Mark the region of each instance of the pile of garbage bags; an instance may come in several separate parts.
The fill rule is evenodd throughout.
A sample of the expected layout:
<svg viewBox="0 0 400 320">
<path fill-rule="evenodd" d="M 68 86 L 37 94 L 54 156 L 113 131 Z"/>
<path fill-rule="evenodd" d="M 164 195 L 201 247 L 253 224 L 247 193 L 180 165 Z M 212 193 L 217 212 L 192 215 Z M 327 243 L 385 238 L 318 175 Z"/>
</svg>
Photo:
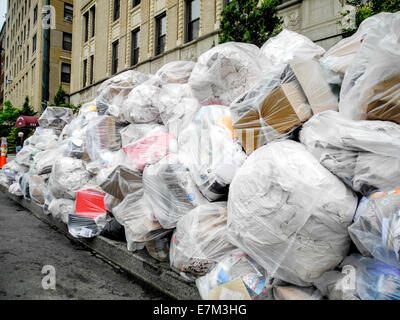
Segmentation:
<svg viewBox="0 0 400 320">
<path fill-rule="evenodd" d="M 75 116 L 68 108 L 48 107 L 39 119 L 39 126 L 13 161 L 4 166 L 0 173 L 0 184 L 14 195 L 43 206 L 43 213 L 63 222 L 74 237 L 92 238 L 101 236 L 126 243 L 128 251 L 144 250 L 157 261 L 166 263 L 186 281 L 194 283 L 203 299 L 258 300 L 321 300 L 400 299 L 400 46 L 400 12 L 379 14 L 365 20 L 353 36 L 342 40 L 327 51 L 300 34 L 287 30 L 270 39 L 260 48 L 250 44 L 230 42 L 216 46 L 201 55 L 197 62 L 175 61 L 166 64 L 153 75 L 130 70 L 109 79 L 100 86 L 94 99 L 82 106 Z"/>
</svg>

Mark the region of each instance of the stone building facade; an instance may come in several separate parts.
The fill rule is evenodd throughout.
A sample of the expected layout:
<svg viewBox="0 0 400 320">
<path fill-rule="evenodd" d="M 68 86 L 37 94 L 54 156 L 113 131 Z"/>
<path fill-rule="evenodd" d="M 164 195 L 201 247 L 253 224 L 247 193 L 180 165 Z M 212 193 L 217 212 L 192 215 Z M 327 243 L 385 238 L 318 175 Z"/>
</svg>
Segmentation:
<svg viewBox="0 0 400 320">
<path fill-rule="evenodd" d="M 71 98 L 71 102 L 75 104 L 83 103 L 93 99 L 100 84 L 114 74 L 131 69 L 153 74 L 165 63 L 176 60 L 196 60 L 199 55 L 218 43 L 218 35 L 221 13 L 228 0 L 75 0 L 74 11 Z M 284 27 L 304 34 L 323 47 L 328 48 L 341 39 L 341 30 L 337 22 L 340 18 L 339 11 L 343 10 L 343 0 L 282 0 L 279 8 L 279 15 L 283 17 Z"/>
<path fill-rule="evenodd" d="M 5 44 L 5 39 L 6 23 L 4 23 L 1 29 L 0 34 L 0 105 L 2 105 L 4 101 L 4 88 L 5 60 L 5 49 L 6 51 Z"/>
<path fill-rule="evenodd" d="M 10 100 L 14 107 L 21 108 L 27 95 L 35 110 L 40 110 L 42 89 L 42 72 L 43 38 L 42 10 L 45 0 L 8 0 L 8 6 L 6 19 L 5 70 L 4 78 L 5 84 L 4 100 Z M 50 4 L 54 9 L 55 18 L 52 22 L 50 33 L 49 89 L 50 103 L 52 102 L 56 92 L 61 84 L 66 93 L 70 93 L 71 74 L 72 32 L 73 0 L 50 0 Z"/>
</svg>

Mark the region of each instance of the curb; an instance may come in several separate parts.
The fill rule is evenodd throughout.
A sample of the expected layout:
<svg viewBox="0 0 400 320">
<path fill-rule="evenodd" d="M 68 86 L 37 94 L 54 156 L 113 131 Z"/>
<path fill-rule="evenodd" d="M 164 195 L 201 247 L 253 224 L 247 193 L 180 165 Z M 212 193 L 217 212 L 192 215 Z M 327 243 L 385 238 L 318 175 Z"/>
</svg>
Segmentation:
<svg viewBox="0 0 400 320">
<path fill-rule="evenodd" d="M 10 194 L 4 186 L 0 185 L 0 191 L 4 193 L 6 197 L 14 201 L 31 212 L 35 217 L 58 230 L 72 240 L 94 251 L 115 265 L 159 291 L 173 299 L 182 300 L 200 300 L 201 298 L 195 285 L 184 281 L 178 274 L 171 270 L 169 263 L 164 262 L 160 262 L 150 256 L 145 249 L 135 252 L 129 252 L 125 243 L 108 239 L 102 236 L 98 236 L 92 239 L 75 238 L 69 233 L 66 225 L 55 219 L 50 215 L 45 215 L 41 206 L 32 201 L 28 201 L 22 197 L 20 197 Z"/>
</svg>

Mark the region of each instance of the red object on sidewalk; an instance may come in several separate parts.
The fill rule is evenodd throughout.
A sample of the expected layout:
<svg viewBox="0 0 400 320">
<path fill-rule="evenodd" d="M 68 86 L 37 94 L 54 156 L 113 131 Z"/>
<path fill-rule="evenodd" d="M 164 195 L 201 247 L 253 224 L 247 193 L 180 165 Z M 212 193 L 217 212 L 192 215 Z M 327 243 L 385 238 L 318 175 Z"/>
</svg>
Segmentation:
<svg viewBox="0 0 400 320">
<path fill-rule="evenodd" d="M 88 189 L 77 191 L 75 210 L 76 215 L 93 219 L 102 214 L 106 213 L 106 211 L 104 203 L 105 193 L 96 190 Z"/>
</svg>

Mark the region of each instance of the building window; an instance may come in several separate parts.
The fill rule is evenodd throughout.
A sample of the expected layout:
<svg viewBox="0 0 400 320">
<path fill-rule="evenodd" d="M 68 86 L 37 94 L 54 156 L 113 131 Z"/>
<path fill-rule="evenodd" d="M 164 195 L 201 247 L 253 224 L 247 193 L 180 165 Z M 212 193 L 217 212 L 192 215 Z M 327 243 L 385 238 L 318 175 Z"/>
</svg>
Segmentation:
<svg viewBox="0 0 400 320">
<path fill-rule="evenodd" d="M 93 84 L 94 80 L 94 58 L 93 54 L 90 58 L 90 84 Z"/>
<path fill-rule="evenodd" d="M 73 21 L 73 5 L 65 3 L 64 6 L 64 19 L 71 22 Z"/>
<path fill-rule="evenodd" d="M 86 87 L 87 77 L 87 59 L 84 60 L 83 69 L 83 87 Z"/>
<path fill-rule="evenodd" d="M 96 8 L 94 5 L 90 10 L 92 17 L 92 24 L 91 37 L 94 37 L 95 36 L 96 20 Z"/>
<path fill-rule="evenodd" d="M 27 36 L 29 36 L 30 32 L 30 19 L 28 19 L 27 26 Z"/>
<path fill-rule="evenodd" d="M 113 74 L 117 73 L 118 69 L 118 50 L 119 42 L 117 39 L 112 45 L 112 69 L 111 73 Z"/>
<path fill-rule="evenodd" d="M 164 52 L 165 48 L 166 36 L 166 14 L 164 11 L 164 13 L 157 17 L 156 18 L 156 40 L 155 55 L 158 55 Z"/>
<path fill-rule="evenodd" d="M 63 32 L 63 37 L 63 46 L 62 46 L 64 50 L 68 51 L 72 51 L 72 34 Z"/>
<path fill-rule="evenodd" d="M 132 7 L 135 7 L 140 4 L 141 1 L 139 0 L 133 0 L 132 3 Z"/>
<path fill-rule="evenodd" d="M 26 57 L 26 62 L 28 62 L 29 58 L 29 53 L 30 53 L 29 49 L 29 45 L 27 46 Z"/>
<path fill-rule="evenodd" d="M 66 63 L 62 63 L 61 70 L 61 82 L 68 83 L 70 83 L 71 67 L 71 65 Z"/>
<path fill-rule="evenodd" d="M 84 37 L 86 43 L 88 41 L 89 33 L 89 14 L 87 11 L 84 15 Z"/>
<path fill-rule="evenodd" d="M 33 23 L 35 24 L 37 20 L 38 16 L 38 5 L 36 5 L 33 12 Z"/>
<path fill-rule="evenodd" d="M 114 0 L 114 4 L 113 19 L 115 21 L 119 19 L 120 15 L 120 0 Z"/>
<path fill-rule="evenodd" d="M 33 54 L 36 50 L 37 39 L 37 35 L 36 34 L 33 36 L 32 43 L 32 52 Z"/>
<path fill-rule="evenodd" d="M 134 30 L 133 30 L 131 34 L 131 66 L 137 65 L 139 57 L 140 37 L 140 29 L 138 28 Z"/>
<path fill-rule="evenodd" d="M 187 0 L 186 3 L 186 14 L 187 14 L 186 18 L 187 24 L 186 29 L 187 27 L 186 41 L 188 42 L 198 38 L 199 34 L 200 12 L 200 0 Z"/>
</svg>

